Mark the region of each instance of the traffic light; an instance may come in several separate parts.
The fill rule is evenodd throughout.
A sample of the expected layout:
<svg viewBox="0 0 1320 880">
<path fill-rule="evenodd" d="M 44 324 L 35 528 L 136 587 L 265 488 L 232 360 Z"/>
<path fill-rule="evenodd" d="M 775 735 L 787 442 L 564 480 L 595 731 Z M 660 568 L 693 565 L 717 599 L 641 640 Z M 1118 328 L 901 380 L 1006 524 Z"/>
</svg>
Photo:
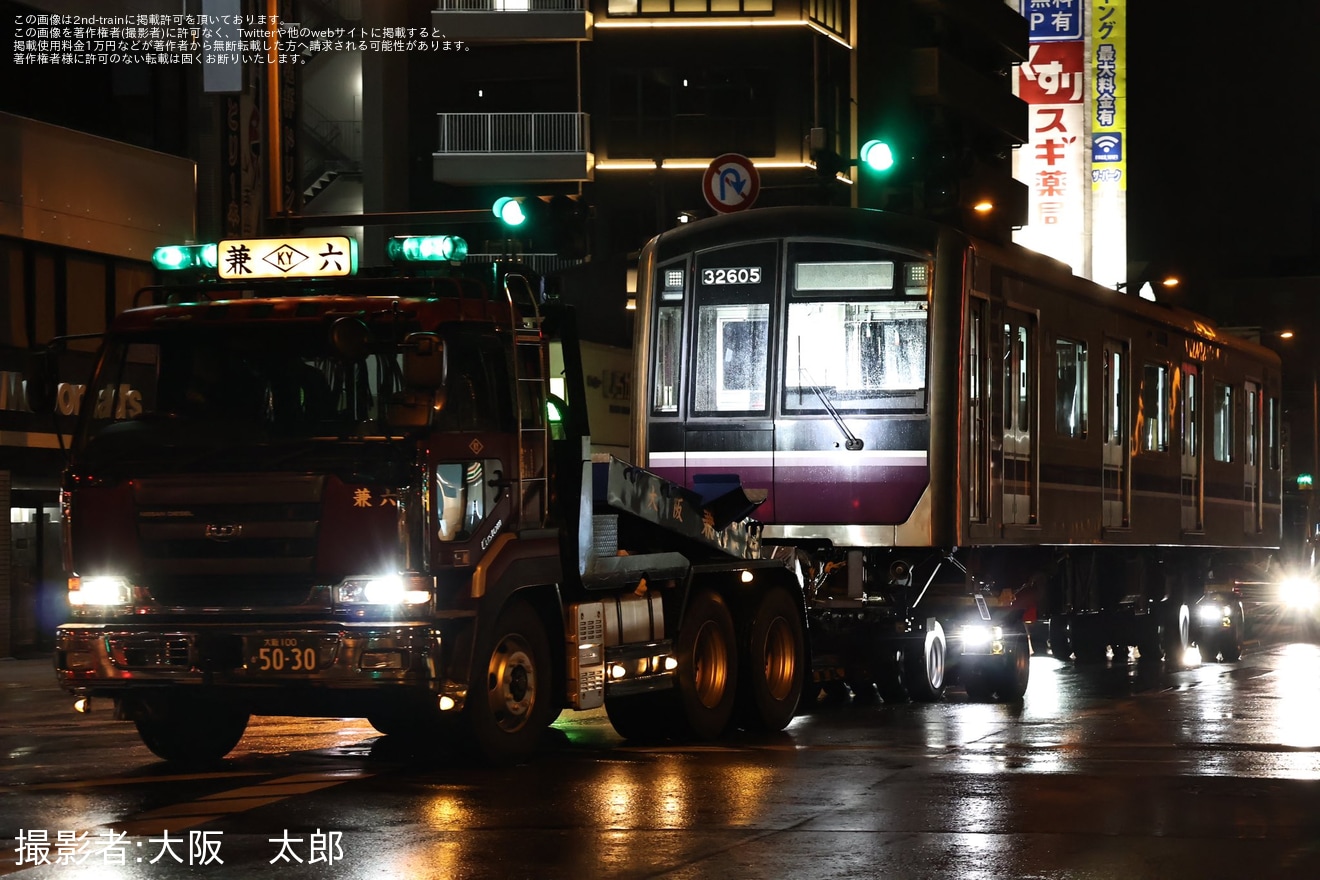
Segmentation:
<svg viewBox="0 0 1320 880">
<path fill-rule="evenodd" d="M 1026 189 L 1012 177 L 1011 151 L 1028 140 L 1028 115 L 1025 103 L 1012 94 L 1011 67 L 1025 60 L 1028 46 L 1027 25 L 1022 15 L 1001 0 L 894 0 L 858 4 L 858 132 L 863 162 L 874 155 L 889 167 L 881 174 L 858 175 L 858 204 L 880 206 L 939 219 L 1001 241 L 1026 222 Z M 891 159 L 885 159 L 880 143 L 889 143 Z"/>
<path fill-rule="evenodd" d="M 875 139 L 867 141 L 861 148 L 859 152 L 859 158 L 861 163 L 872 171 L 879 173 L 887 173 L 894 169 L 896 161 L 894 147 L 886 140 Z"/>
<path fill-rule="evenodd" d="M 506 197 L 497 198 L 492 207 L 492 212 L 501 222 L 505 226 L 509 228 L 516 228 L 522 226 L 528 218 L 528 214 L 524 207 L 524 199 L 520 197 Z"/>
<path fill-rule="evenodd" d="M 588 223 L 589 215 L 587 207 L 578 199 L 561 194 L 551 198 L 548 204 L 548 221 L 550 229 L 550 238 L 553 251 L 559 256 L 570 259 L 584 259 L 590 252 Z"/>
</svg>

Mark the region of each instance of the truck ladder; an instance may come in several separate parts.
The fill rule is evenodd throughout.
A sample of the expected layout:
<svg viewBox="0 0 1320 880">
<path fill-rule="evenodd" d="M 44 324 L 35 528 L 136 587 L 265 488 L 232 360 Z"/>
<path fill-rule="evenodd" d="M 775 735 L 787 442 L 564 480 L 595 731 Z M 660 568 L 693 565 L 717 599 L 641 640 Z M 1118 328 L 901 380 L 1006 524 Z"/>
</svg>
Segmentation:
<svg viewBox="0 0 1320 880">
<path fill-rule="evenodd" d="M 549 431 L 546 404 L 546 392 L 548 372 L 548 353 L 541 336 L 542 319 L 533 294 L 525 278 L 510 274 L 504 278 L 504 288 L 513 314 L 514 376 L 519 425 L 517 450 L 519 469 L 515 499 L 515 515 L 521 528 L 536 528 L 545 525 L 548 502 L 548 453 Z"/>
</svg>

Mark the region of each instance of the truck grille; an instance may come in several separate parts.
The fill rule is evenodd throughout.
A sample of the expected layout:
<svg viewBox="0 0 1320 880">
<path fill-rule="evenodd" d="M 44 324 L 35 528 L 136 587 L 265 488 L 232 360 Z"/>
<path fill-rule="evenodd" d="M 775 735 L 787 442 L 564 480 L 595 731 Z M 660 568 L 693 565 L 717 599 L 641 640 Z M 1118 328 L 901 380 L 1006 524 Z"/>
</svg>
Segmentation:
<svg viewBox="0 0 1320 880">
<path fill-rule="evenodd" d="M 238 474 L 219 477 L 155 477 L 134 482 L 134 497 L 142 559 L 141 581 L 158 601 L 168 604 L 213 604 L 222 596 L 224 605 L 288 606 L 307 603 L 312 587 L 324 477 L 317 475 Z"/>
</svg>

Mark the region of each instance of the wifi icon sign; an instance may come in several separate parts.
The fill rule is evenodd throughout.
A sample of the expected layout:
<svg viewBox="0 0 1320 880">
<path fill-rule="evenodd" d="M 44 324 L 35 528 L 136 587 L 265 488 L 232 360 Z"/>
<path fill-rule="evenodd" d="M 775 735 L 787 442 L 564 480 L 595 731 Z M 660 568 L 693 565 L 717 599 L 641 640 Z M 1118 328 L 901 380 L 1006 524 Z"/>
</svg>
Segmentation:
<svg viewBox="0 0 1320 880">
<path fill-rule="evenodd" d="M 1093 138 L 1092 157 L 1092 163 L 1106 163 L 1121 162 L 1123 158 L 1122 153 L 1122 135 L 1118 133 L 1107 133 L 1098 135 Z"/>
</svg>

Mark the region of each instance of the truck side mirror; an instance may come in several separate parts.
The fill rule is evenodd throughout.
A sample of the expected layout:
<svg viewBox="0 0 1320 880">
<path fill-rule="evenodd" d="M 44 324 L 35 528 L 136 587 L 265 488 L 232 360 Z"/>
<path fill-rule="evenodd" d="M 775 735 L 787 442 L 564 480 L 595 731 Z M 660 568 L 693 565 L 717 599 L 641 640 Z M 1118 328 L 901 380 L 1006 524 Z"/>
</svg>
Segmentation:
<svg viewBox="0 0 1320 880">
<path fill-rule="evenodd" d="M 336 319 L 330 327 L 330 341 L 336 353 L 346 360 L 355 361 L 359 359 L 365 354 L 370 337 L 370 331 L 360 318 L 344 316 Z"/>
<path fill-rule="evenodd" d="M 54 352 L 47 348 L 29 351 L 24 370 L 26 400 L 30 409 L 35 413 L 52 412 L 56 403 L 58 384 L 56 373 Z"/>
</svg>

